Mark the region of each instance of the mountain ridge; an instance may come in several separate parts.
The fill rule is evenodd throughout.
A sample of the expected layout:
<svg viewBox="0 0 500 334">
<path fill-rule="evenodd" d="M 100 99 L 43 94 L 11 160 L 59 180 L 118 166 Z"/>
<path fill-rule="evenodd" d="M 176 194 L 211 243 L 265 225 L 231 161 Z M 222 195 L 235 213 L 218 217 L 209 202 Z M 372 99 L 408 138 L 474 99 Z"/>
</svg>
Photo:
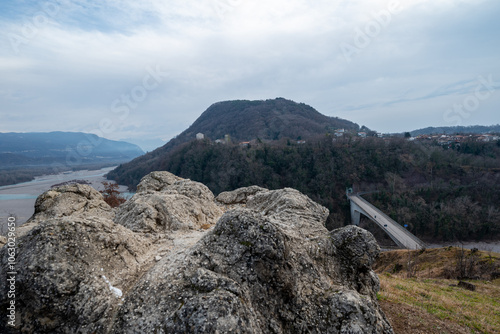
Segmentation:
<svg viewBox="0 0 500 334">
<path fill-rule="evenodd" d="M 0 186 L 30 181 L 35 177 L 46 174 L 56 174 L 67 171 L 82 169 L 97 169 L 114 166 L 133 159 L 145 152 L 136 145 L 126 142 L 109 140 L 96 135 L 80 132 L 67 132 L 57 131 L 55 132 L 32 132 L 20 133 L 16 132 L 0 133 Z"/>
<path fill-rule="evenodd" d="M 68 159 L 75 164 L 79 162 L 84 163 L 89 163 L 115 161 L 123 161 L 130 160 L 144 153 L 137 145 L 121 141 L 117 141 L 111 140 L 92 134 L 80 132 L 71 132 L 55 131 L 53 132 L 32 132 L 20 133 L 16 132 L 0 133 L 0 155 L 3 158 L 0 167 L 20 167 L 38 165 L 47 165 L 56 162 L 68 162 Z"/>
<path fill-rule="evenodd" d="M 496 133 L 500 133 L 500 126 L 498 123 L 497 125 L 485 126 L 480 125 L 466 126 L 459 126 L 437 127 L 428 127 L 410 131 L 411 136 L 438 134 L 454 134 L 458 133 L 465 134 L 473 134 Z"/>
</svg>

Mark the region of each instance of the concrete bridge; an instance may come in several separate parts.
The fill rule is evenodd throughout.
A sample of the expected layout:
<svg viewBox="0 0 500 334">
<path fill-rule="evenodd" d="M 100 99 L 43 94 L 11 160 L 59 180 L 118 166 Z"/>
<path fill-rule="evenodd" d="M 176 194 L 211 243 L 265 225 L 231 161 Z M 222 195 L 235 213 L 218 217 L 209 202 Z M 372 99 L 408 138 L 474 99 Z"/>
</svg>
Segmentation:
<svg viewBox="0 0 500 334">
<path fill-rule="evenodd" d="M 352 190 L 348 190 L 346 195 L 350 201 L 351 215 L 351 220 L 354 225 L 359 225 L 360 215 L 364 215 L 374 222 L 388 234 L 393 241 L 400 247 L 410 249 L 420 249 L 425 248 L 425 243 L 420 240 L 406 229 L 392 219 L 377 208 L 364 199 L 358 194 L 352 194 Z"/>
</svg>

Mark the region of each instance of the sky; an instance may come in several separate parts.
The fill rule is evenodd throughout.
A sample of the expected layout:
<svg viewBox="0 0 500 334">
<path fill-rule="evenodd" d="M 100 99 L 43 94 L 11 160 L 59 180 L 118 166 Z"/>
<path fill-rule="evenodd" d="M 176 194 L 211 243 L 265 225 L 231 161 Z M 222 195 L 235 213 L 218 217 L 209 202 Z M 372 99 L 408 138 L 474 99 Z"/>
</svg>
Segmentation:
<svg viewBox="0 0 500 334">
<path fill-rule="evenodd" d="M 148 151 L 161 145 L 187 128 L 212 104 L 219 101 L 242 99 L 261 100 L 281 97 L 308 104 L 323 114 L 347 119 L 380 132 L 405 132 L 429 126 L 491 125 L 500 123 L 500 0 L 265 0 L 93 0 L 1 0 L 0 5 L 0 132 L 80 131 L 94 133 L 110 139 L 131 141 Z"/>
</svg>

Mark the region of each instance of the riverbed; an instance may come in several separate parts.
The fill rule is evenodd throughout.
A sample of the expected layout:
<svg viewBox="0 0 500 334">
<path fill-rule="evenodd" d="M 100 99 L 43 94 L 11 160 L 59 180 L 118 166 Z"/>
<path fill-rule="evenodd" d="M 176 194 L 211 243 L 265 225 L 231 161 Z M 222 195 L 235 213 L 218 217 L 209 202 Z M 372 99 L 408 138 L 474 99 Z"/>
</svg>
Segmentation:
<svg viewBox="0 0 500 334">
<path fill-rule="evenodd" d="M 27 221 L 34 213 L 34 205 L 37 197 L 44 192 L 50 189 L 53 185 L 72 180 L 84 180 L 91 183 L 91 186 L 98 190 L 104 190 L 102 182 L 107 181 L 105 175 L 116 167 L 109 167 L 98 170 L 84 170 L 72 172 L 66 172 L 55 175 L 45 175 L 36 177 L 33 181 L 10 185 L 0 187 L 0 220 L 1 224 L 5 224 L 7 216 L 15 216 L 17 224 L 21 224 Z M 127 192 L 127 187 L 121 185 L 118 191 Z"/>
</svg>

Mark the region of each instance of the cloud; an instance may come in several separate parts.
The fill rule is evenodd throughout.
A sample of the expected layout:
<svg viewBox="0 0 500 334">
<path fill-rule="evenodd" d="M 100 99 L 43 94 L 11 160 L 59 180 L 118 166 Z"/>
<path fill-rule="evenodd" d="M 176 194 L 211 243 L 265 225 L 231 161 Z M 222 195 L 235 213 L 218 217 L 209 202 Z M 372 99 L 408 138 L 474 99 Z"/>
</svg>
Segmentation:
<svg viewBox="0 0 500 334">
<path fill-rule="evenodd" d="M 392 1 L 342 0 L 335 1 L 279 0 L 260 2 L 253 0 L 165 1 L 155 0 L 141 1 L 119 0 L 98 1 L 84 0 L 50 0 L 42 3 L 34 1 L 5 2 L 0 5 L 0 69 L 0 96 L 2 131 L 98 130 L 103 119 L 113 122 L 113 132 L 105 134 L 110 138 L 167 138 L 181 132 L 215 101 L 230 99 L 263 99 L 281 96 L 310 104 L 323 113 L 349 119 L 381 131 L 402 131 L 428 125 L 449 125 L 443 117 L 447 107 L 472 89 L 478 76 L 491 75 L 500 82 L 499 48 L 498 37 L 500 3 L 492 0 L 431 1 L 427 0 Z M 114 112 L 113 101 L 140 92 L 149 68 L 160 68 L 165 77 L 156 87 L 124 114 Z M 482 110 L 463 122 L 497 123 L 494 95 L 480 106 Z M 348 62 L 341 46 L 348 44 L 354 46 L 356 51 Z M 12 115 L 24 115 L 23 121 Z"/>
</svg>

